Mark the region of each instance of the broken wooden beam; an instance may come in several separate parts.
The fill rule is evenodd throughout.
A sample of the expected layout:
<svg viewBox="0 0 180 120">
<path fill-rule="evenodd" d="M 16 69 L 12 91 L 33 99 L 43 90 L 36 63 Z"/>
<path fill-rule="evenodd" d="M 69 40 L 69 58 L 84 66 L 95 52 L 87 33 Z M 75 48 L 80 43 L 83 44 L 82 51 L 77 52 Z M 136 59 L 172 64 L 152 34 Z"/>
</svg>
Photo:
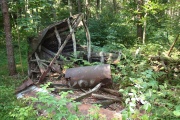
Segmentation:
<svg viewBox="0 0 180 120">
<path fill-rule="evenodd" d="M 55 87 L 55 92 L 63 92 L 61 91 L 65 92 L 70 91 L 75 91 L 79 89 L 67 88 L 68 87 L 64 88 L 60 87 Z"/>
<path fill-rule="evenodd" d="M 58 32 L 58 31 L 56 26 L 54 31 L 59 44 L 58 43 L 58 48 L 60 48 L 61 44 L 61 38 Z"/>
<path fill-rule="evenodd" d="M 100 83 L 97 85 L 91 90 L 85 93 L 84 93 L 77 97 L 72 100 L 76 101 L 79 101 L 89 96 L 93 93 L 97 91 L 101 88 L 102 84 L 103 83 Z"/>
<path fill-rule="evenodd" d="M 96 94 L 92 94 L 92 98 L 93 97 L 100 100 L 109 100 L 120 101 L 120 98 L 118 97 L 114 97 L 110 96 L 110 97 L 106 95 Z"/>
<path fill-rule="evenodd" d="M 119 96 L 123 96 L 122 95 L 119 91 L 106 88 L 101 88 L 101 90 L 111 94 L 119 97 Z"/>
<path fill-rule="evenodd" d="M 43 46 L 41 46 L 41 49 L 45 52 L 53 57 L 56 55 L 55 53 L 49 50 Z"/>
<path fill-rule="evenodd" d="M 40 60 L 40 58 L 39 58 L 37 53 L 35 51 L 35 55 L 37 62 L 39 68 L 42 75 L 44 73 L 46 69 L 45 68 L 43 65 L 43 64 Z"/>
<path fill-rule="evenodd" d="M 90 103 L 93 104 L 100 104 L 103 108 L 106 107 L 107 107 L 112 104 L 116 102 L 115 100 L 98 100 L 100 101 L 92 102 Z"/>
<path fill-rule="evenodd" d="M 91 39 L 89 30 L 83 18 L 82 21 L 85 29 L 87 41 L 87 50 L 88 54 L 87 57 L 89 62 L 91 62 Z"/>
<path fill-rule="evenodd" d="M 72 34 L 73 48 L 74 53 L 74 57 L 77 58 L 77 54 L 76 43 L 75 35 L 72 28 L 71 25 L 70 21 L 71 20 L 67 19 L 68 27 L 69 25 L 70 32 L 73 32 Z"/>
</svg>

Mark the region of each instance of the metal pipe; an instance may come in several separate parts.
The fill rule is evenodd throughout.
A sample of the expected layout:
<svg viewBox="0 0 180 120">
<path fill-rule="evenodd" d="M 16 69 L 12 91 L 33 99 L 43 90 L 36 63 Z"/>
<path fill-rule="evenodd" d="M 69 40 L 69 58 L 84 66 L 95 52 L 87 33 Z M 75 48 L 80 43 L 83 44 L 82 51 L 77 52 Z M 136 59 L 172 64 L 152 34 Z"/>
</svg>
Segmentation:
<svg viewBox="0 0 180 120">
<path fill-rule="evenodd" d="M 73 68 L 67 69 L 65 75 L 66 81 L 67 79 L 68 86 L 75 88 L 87 88 L 96 86 L 98 83 L 102 83 L 103 86 L 107 86 L 112 84 L 111 73 L 110 65 L 108 64 L 102 64 L 104 65 L 89 66 Z"/>
</svg>

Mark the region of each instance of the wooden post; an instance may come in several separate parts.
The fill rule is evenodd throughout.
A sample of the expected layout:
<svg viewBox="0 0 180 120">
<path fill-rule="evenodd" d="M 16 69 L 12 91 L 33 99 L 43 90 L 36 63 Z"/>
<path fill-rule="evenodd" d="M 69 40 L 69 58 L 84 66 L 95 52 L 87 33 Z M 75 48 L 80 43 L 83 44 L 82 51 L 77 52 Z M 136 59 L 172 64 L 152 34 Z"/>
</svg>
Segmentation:
<svg viewBox="0 0 180 120">
<path fill-rule="evenodd" d="M 54 31 L 59 44 L 58 46 L 58 50 L 60 48 L 61 44 L 61 39 L 56 27 L 55 26 L 55 30 Z"/>
<path fill-rule="evenodd" d="M 87 57 L 89 62 L 91 61 L 91 39 L 89 30 L 83 18 L 82 21 L 85 29 L 87 40 L 87 47 L 88 51 L 87 49 L 88 53 Z"/>
<path fill-rule="evenodd" d="M 45 73 L 45 68 L 41 62 L 39 57 L 38 56 L 38 55 L 35 51 L 35 54 L 36 60 L 40 70 L 40 71 L 42 75 L 44 71 Z"/>
<path fill-rule="evenodd" d="M 173 48 L 179 37 L 179 34 L 178 34 L 175 40 L 171 46 L 168 53 L 168 56 L 170 56 L 170 54 Z"/>
<path fill-rule="evenodd" d="M 74 53 L 74 57 L 77 58 L 77 54 L 76 43 L 74 31 L 73 33 L 72 30 L 71 24 L 69 18 L 67 20 L 70 31 L 71 33 L 72 31 L 72 35 L 73 47 Z"/>
</svg>

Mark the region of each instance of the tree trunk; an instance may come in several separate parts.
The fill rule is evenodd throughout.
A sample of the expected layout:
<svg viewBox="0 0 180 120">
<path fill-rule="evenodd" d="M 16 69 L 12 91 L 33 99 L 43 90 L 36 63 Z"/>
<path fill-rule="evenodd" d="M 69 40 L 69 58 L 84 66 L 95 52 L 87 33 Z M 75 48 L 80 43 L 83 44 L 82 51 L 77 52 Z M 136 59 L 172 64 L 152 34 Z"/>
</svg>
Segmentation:
<svg viewBox="0 0 180 120">
<path fill-rule="evenodd" d="M 144 39 L 143 38 L 143 27 L 141 22 L 140 21 L 142 17 L 142 10 L 143 0 L 137 0 L 137 12 L 138 10 L 137 19 L 137 38 L 140 40 Z"/>
<path fill-rule="evenodd" d="M 16 74 L 16 70 L 15 61 L 13 48 L 12 41 L 11 29 L 10 24 L 9 14 L 8 10 L 8 6 L 6 0 L 2 0 L 1 3 L 2 12 L 4 21 L 4 28 L 6 39 L 6 47 L 7 53 L 8 65 L 9 75 L 11 75 L 11 76 Z"/>
<path fill-rule="evenodd" d="M 147 22 L 146 18 L 147 20 L 147 12 L 144 17 L 145 19 L 144 23 L 143 27 L 144 25 L 143 36 L 143 44 L 145 44 L 146 36 L 146 32 Z"/>
<path fill-rule="evenodd" d="M 99 14 L 101 11 L 101 0 L 97 0 L 96 3 L 97 1 L 96 6 L 96 17 L 99 18 Z"/>
<path fill-rule="evenodd" d="M 179 34 L 178 34 L 175 40 L 170 48 L 168 52 L 168 55 L 169 57 L 172 50 L 173 49 L 175 44 L 177 41 L 179 37 Z"/>
<path fill-rule="evenodd" d="M 90 12 L 89 9 L 89 0 L 85 0 L 85 16 L 86 22 L 88 20 Z"/>
<path fill-rule="evenodd" d="M 70 0 L 68 0 L 68 3 L 70 16 L 72 16 L 72 1 Z"/>
<path fill-rule="evenodd" d="M 113 5 L 115 14 L 117 11 L 117 1 L 115 0 L 113 0 Z"/>
<path fill-rule="evenodd" d="M 78 2 L 78 13 L 81 13 L 82 10 L 81 5 L 81 0 L 76 1 Z"/>
<path fill-rule="evenodd" d="M 147 20 L 147 16 L 148 14 L 146 10 L 145 11 L 144 20 L 145 18 L 143 25 L 143 41 L 142 39 L 143 43 L 144 45 L 145 43 L 146 38 L 146 34 Z M 149 0 L 147 0 L 144 2 L 144 6 L 145 4 L 147 7 L 147 2 L 148 4 Z"/>
</svg>

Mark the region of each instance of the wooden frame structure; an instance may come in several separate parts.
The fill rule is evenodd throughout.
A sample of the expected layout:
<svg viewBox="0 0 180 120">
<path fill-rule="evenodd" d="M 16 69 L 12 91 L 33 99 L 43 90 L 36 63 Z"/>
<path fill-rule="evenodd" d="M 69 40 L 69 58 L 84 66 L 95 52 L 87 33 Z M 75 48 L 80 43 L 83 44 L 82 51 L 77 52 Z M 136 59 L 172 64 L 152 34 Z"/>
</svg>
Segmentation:
<svg viewBox="0 0 180 120">
<path fill-rule="evenodd" d="M 87 60 L 90 61 L 91 57 L 91 40 L 88 28 L 85 22 L 84 18 L 84 14 L 78 14 L 63 20 L 54 24 L 49 26 L 40 32 L 38 38 L 34 38 L 30 43 L 30 49 L 28 55 L 28 62 L 29 64 L 28 75 L 32 80 L 36 80 L 34 82 L 40 83 L 43 82 L 48 73 L 53 71 L 57 73 L 61 73 L 61 72 L 60 68 L 63 63 L 63 60 L 59 57 L 61 56 L 70 57 L 70 56 L 72 52 L 74 53 L 74 57 L 77 58 L 77 51 L 83 51 L 83 52 L 87 51 Z M 77 43 L 75 37 L 75 32 L 78 26 L 81 26 L 82 24 L 86 33 L 87 41 L 87 47 L 85 48 L 78 44 Z"/>
</svg>

